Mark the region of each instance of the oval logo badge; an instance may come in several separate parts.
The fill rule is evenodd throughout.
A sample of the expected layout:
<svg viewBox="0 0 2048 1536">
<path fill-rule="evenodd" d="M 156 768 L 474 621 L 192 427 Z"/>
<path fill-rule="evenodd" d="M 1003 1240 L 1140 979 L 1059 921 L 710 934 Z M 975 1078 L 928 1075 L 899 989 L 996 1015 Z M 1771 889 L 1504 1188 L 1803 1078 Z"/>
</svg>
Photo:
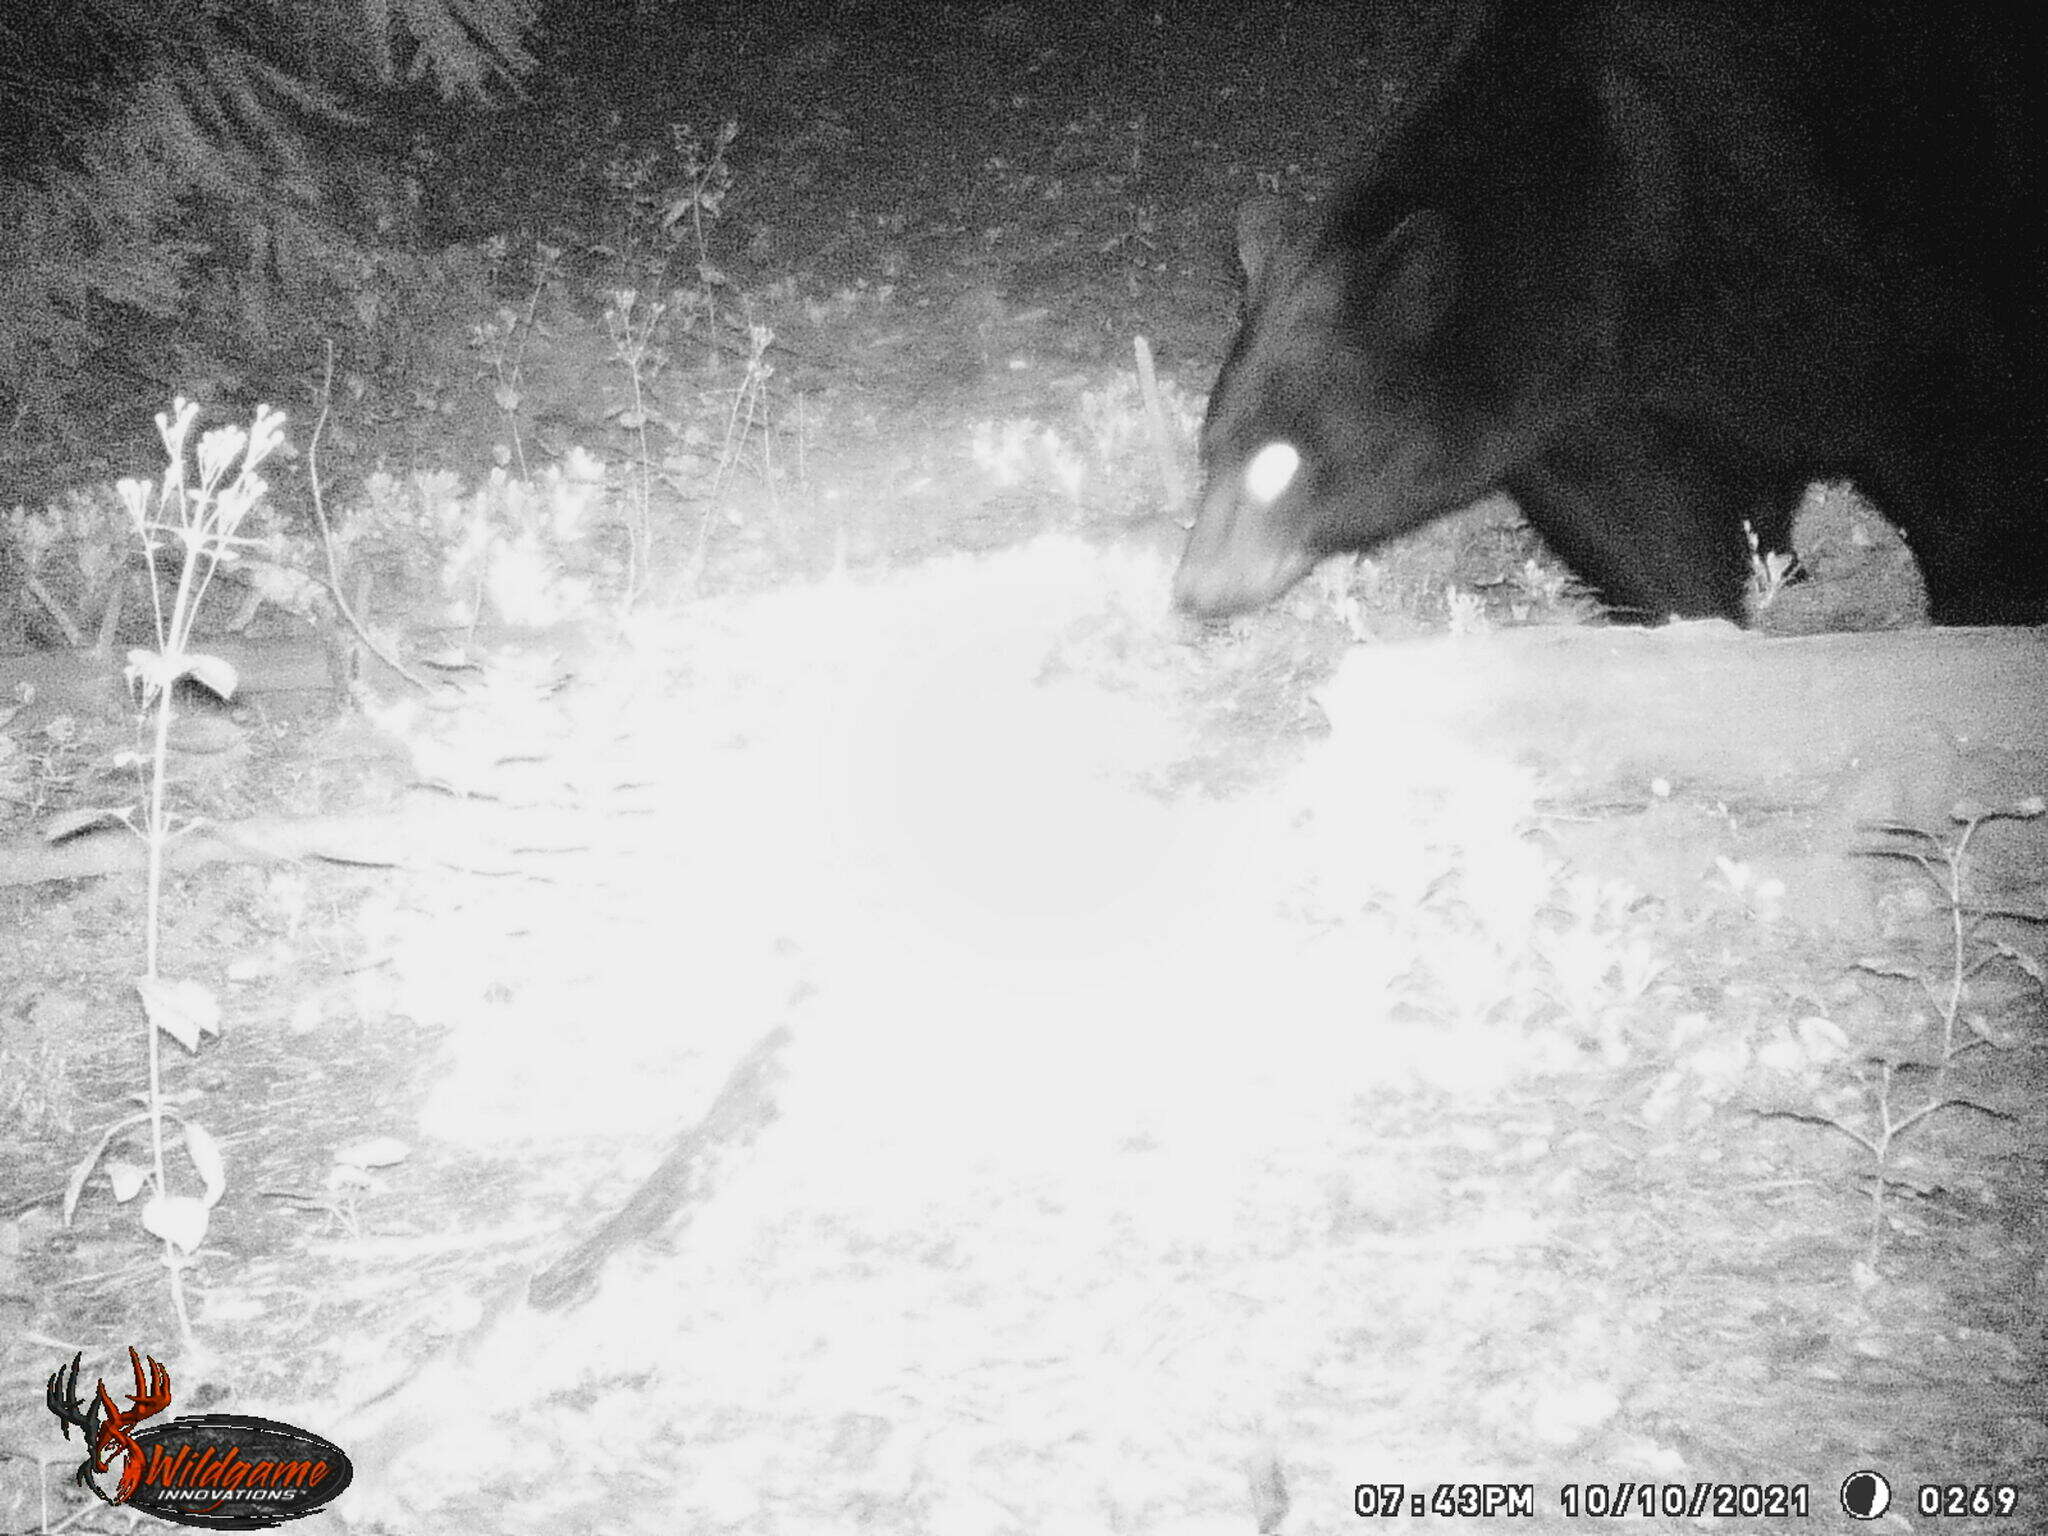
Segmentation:
<svg viewBox="0 0 2048 1536">
<path fill-rule="evenodd" d="M 136 1387 L 124 1409 L 102 1382 L 90 1397 L 79 1390 L 80 1360 L 49 1378 L 48 1402 L 68 1438 L 72 1427 L 82 1430 L 89 1450 L 76 1479 L 102 1499 L 178 1524 L 218 1530 L 262 1530 L 312 1513 L 331 1503 L 349 1486 L 354 1470 L 346 1453 L 325 1438 L 281 1421 L 235 1414 L 200 1414 L 143 1426 L 140 1421 L 170 1406 L 170 1375 L 154 1358 L 146 1362 L 131 1348 Z"/>
<path fill-rule="evenodd" d="M 133 1437 L 144 1459 L 140 1483 L 126 1501 L 127 1506 L 175 1523 L 219 1530 L 258 1530 L 308 1515 L 328 1505 L 346 1489 L 354 1473 L 348 1456 L 325 1438 L 282 1422 L 252 1416 L 209 1414 L 182 1418 L 136 1430 Z"/>
</svg>

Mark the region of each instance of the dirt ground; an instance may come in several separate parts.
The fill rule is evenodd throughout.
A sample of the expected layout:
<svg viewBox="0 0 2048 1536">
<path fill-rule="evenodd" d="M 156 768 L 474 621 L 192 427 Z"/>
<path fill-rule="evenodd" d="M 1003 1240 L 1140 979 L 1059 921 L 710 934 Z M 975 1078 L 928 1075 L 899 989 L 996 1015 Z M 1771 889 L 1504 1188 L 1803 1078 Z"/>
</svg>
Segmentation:
<svg viewBox="0 0 2048 1536">
<path fill-rule="evenodd" d="M 733 356 L 678 364 L 653 384 L 675 438 L 656 489 L 653 576 L 596 538 L 550 623 L 447 623 L 419 569 L 381 582 L 372 626 L 437 686 L 424 698 L 372 658 L 340 701 L 322 642 L 295 621 L 220 641 L 245 681 L 231 709 L 189 700 L 173 757 L 173 803 L 204 819 L 174 853 L 157 964 L 219 1000 L 219 1034 L 165 1050 L 166 1094 L 226 1167 L 177 1317 L 160 1251 L 106 1175 L 143 1157 L 132 1131 L 94 1155 L 144 1084 L 142 860 L 125 832 L 51 843 L 62 817 L 136 798 L 111 666 L 78 656 L 0 661 L 40 693 L 7 719 L 0 873 L 0 1530 L 117 1531 L 131 1521 L 79 1492 L 42 1383 L 75 1353 L 117 1390 L 131 1344 L 169 1366 L 177 1411 L 263 1414 L 328 1436 L 356 1465 L 329 1517 L 349 1532 L 1311 1533 L 1497 1515 L 1546 1532 L 1626 1509 L 1631 1529 L 1845 1530 L 1844 1479 L 1888 1478 L 1887 1530 L 2048 1531 L 2048 814 L 2048 635 L 1913 628 L 1895 546 L 1817 496 L 1804 585 L 1763 626 L 1604 630 L 1515 596 L 1528 541 L 1490 507 L 1223 629 L 1169 611 L 1178 526 L 1134 377 L 1132 337 L 1149 339 L 1175 431 L 1190 431 L 1234 314 L 1229 208 L 1261 185 L 1323 186 L 1426 27 L 1113 6 L 1057 24 L 1026 8 L 827 11 L 569 40 L 529 113 L 469 146 L 470 214 L 531 237 L 586 218 L 572 170 L 604 145 L 737 118 L 720 266 L 770 347 L 772 421 L 729 477 L 718 447 L 744 378 Z M 435 405 L 337 421 L 336 494 L 361 499 L 381 466 L 428 512 L 526 461 L 534 483 L 587 455 L 607 508 L 632 500 L 639 440 L 593 288 L 564 276 L 537 306 L 516 451 L 452 314 Z"/>
</svg>

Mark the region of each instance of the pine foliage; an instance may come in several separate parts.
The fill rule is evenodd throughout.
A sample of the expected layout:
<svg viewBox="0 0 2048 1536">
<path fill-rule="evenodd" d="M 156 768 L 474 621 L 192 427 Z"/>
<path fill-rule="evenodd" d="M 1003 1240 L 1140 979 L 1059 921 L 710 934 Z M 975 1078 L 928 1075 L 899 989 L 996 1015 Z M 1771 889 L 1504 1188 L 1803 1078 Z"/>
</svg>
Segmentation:
<svg viewBox="0 0 2048 1536">
<path fill-rule="evenodd" d="M 157 400 L 242 347 L 261 350 L 281 279 L 317 280 L 358 259 L 375 222 L 359 216 L 366 177 L 398 171 L 395 147 L 379 141 L 380 91 L 427 90 L 445 100 L 479 101 L 510 90 L 534 62 L 525 45 L 538 0 L 85 0 L 75 5 L 22 7 L 0 17 L 0 112 L 16 126 L 9 161 L 0 164 L 0 460 L 19 460 L 55 440 L 95 439 L 134 388 Z"/>
</svg>

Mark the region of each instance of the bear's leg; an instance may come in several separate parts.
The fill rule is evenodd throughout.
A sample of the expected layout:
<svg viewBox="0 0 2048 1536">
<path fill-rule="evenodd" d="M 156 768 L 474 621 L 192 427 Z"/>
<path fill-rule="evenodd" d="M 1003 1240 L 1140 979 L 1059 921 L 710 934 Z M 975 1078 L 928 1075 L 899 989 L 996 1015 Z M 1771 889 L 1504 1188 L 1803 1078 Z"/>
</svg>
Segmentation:
<svg viewBox="0 0 2048 1536">
<path fill-rule="evenodd" d="M 1804 477 L 1758 466 L 1744 468 L 1680 446 L 1653 423 L 1610 415 L 1507 476 L 1507 486 L 1526 518 L 1570 569 L 1602 598 L 1620 622 L 1651 623 L 1670 617 L 1721 617 L 1743 624 L 1750 551 L 1744 523 L 1751 524 L 1764 551 L 1788 548 L 1791 519 L 1804 488 Z"/>
</svg>

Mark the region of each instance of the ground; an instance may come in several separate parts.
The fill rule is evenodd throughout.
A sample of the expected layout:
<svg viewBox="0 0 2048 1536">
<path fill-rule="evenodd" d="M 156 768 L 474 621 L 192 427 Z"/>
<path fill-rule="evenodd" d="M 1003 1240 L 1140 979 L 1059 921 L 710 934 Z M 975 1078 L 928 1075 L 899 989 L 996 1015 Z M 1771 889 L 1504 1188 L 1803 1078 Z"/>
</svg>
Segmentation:
<svg viewBox="0 0 2048 1536">
<path fill-rule="evenodd" d="M 8 1529 L 126 1529 L 78 1492 L 41 1383 L 76 1350 L 116 1390 L 132 1343 L 170 1367 L 176 1412 L 264 1413 L 329 1436 L 358 1468 L 330 1517 L 350 1531 L 1335 1532 L 1397 1483 L 1420 1529 L 1498 1484 L 1556 1531 L 1625 1499 L 1639 1528 L 1764 1529 L 1788 1513 L 1837 1529 L 1842 1479 L 1866 1467 L 1892 1479 L 1890 1527 L 2005 1530 L 2046 1528 L 2043 930 L 2048 728 L 2042 636 L 1890 628 L 1913 608 L 1891 542 L 1836 498 L 1816 497 L 1801 550 L 1824 579 L 1780 593 L 1757 636 L 1708 625 L 1623 633 L 1570 622 L 1497 505 L 1221 630 L 1169 611 L 1176 503 L 1149 442 L 1130 338 L 1147 337 L 1182 446 L 1232 323 L 1230 206 L 1268 178 L 1312 188 L 1341 162 L 1331 102 L 1369 122 L 1407 32 L 1113 9 L 1069 27 L 1017 7 L 864 19 L 850 10 L 592 39 L 522 122 L 471 147 L 468 195 L 531 234 L 592 211 L 548 202 L 615 143 L 738 119 L 720 301 L 776 333 L 764 379 L 734 327 L 716 364 L 685 341 L 650 387 L 662 440 L 648 452 L 586 246 L 553 283 L 503 276 L 508 309 L 538 295 L 510 410 L 467 341 L 489 314 L 446 314 L 408 407 L 331 422 L 335 500 L 473 528 L 509 506 L 597 507 L 597 530 L 545 544 L 538 623 L 502 587 L 473 627 L 443 610 L 465 569 L 387 552 L 365 616 L 433 694 L 359 653 L 352 684 L 297 618 L 218 640 L 245 684 L 229 712 L 187 701 L 173 801 L 206 820 L 174 853 L 157 964 L 218 1000 L 220 1035 L 163 1044 L 165 1092 L 225 1166 L 177 1313 L 159 1249 L 105 1175 L 145 1160 L 132 1130 L 95 1155 L 144 1084 L 142 867 L 124 833 L 51 847 L 60 817 L 135 799 L 128 720 L 88 661 L 11 718 L 0 1046 L 0 1518 Z M 204 1156 L 172 1139 L 172 1181 L 191 1194 Z"/>
</svg>

